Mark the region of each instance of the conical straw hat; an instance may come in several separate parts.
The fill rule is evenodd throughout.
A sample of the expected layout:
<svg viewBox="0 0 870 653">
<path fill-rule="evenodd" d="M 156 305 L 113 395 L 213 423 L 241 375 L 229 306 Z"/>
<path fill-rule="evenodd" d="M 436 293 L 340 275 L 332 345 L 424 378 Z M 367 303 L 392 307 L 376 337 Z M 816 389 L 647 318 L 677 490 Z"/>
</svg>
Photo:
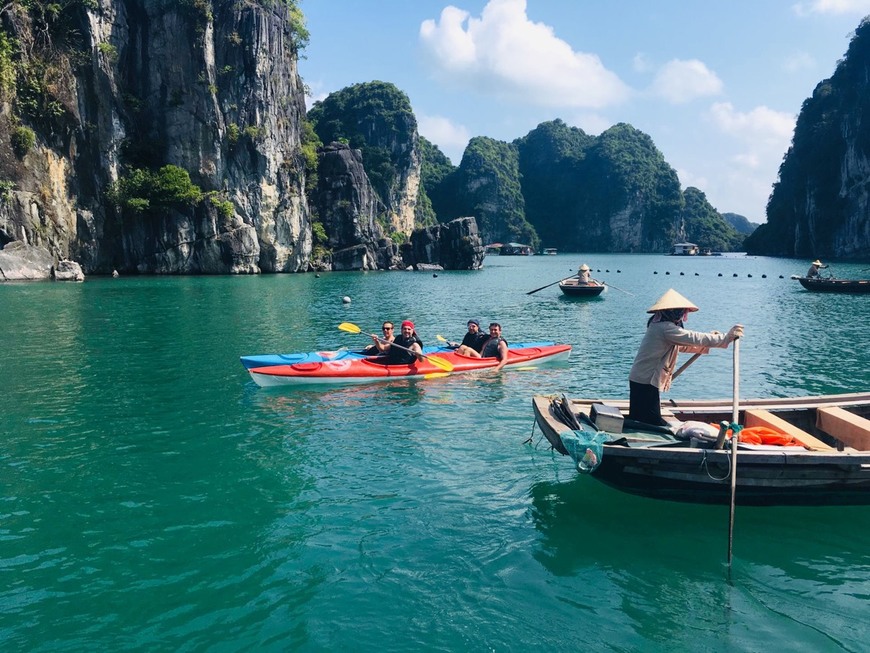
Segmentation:
<svg viewBox="0 0 870 653">
<path fill-rule="evenodd" d="M 588 271 L 591 269 L 585 263 L 581 265 L 579 269 L 581 271 Z"/>
<path fill-rule="evenodd" d="M 810 265 L 817 266 L 821 266 L 823 265 L 821 261 L 817 259 Z"/>
<path fill-rule="evenodd" d="M 698 311 L 698 307 L 675 290 L 670 289 L 658 299 L 655 304 L 646 311 L 650 313 L 663 310 L 683 308 L 691 312 Z"/>
</svg>

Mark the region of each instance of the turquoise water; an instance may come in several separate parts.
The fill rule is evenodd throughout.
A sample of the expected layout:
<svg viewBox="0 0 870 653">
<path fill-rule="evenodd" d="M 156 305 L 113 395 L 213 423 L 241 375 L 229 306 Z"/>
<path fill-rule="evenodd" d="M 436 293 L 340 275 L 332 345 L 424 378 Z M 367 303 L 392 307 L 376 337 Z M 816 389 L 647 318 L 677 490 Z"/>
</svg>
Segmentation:
<svg viewBox="0 0 870 653">
<path fill-rule="evenodd" d="M 576 474 L 568 458 L 552 454 L 534 432 L 530 398 L 535 392 L 625 397 L 627 373 L 646 322 L 645 309 L 672 286 L 702 307 L 689 321 L 690 328 L 725 330 L 737 321 L 747 326 L 738 361 L 742 397 L 870 390 L 870 297 L 809 294 L 788 276 L 803 273 L 809 262 L 765 258 L 563 255 L 554 257 L 488 257 L 482 272 L 350 273 L 238 277 L 88 279 L 84 284 L 34 283 L 0 285 L 0 433 L 0 647 L 4 651 L 411 651 L 761 651 L 861 651 L 867 648 L 867 602 L 870 595 L 870 508 L 738 508 L 731 579 L 726 565 L 728 509 L 660 502 L 624 495 Z M 259 389 L 237 361 L 244 354 L 331 349 L 365 344 L 366 338 L 336 329 L 345 320 L 375 331 L 383 319 L 413 319 L 427 345 L 438 335 L 459 339 L 468 317 L 501 321 L 507 340 L 558 340 L 575 346 L 569 363 L 546 368 L 350 387 Z M 700 359 L 673 385 L 672 397 L 731 397 L 732 361 L 730 349 Z M 634 295 L 610 287 L 598 300 L 568 300 L 553 286 L 530 296 L 526 292 L 567 275 L 585 260 L 601 278 Z M 834 264 L 838 276 L 869 276 L 860 264 Z"/>
</svg>

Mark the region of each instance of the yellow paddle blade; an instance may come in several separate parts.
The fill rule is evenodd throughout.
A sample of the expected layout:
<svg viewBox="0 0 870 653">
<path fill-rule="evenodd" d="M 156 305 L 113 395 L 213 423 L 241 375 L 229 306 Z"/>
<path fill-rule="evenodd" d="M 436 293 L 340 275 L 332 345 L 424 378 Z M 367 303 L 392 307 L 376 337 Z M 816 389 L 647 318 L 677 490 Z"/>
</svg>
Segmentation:
<svg viewBox="0 0 870 653">
<path fill-rule="evenodd" d="M 437 367 L 447 372 L 452 372 L 454 368 L 453 364 L 448 361 L 443 359 L 436 356 L 425 356 L 423 357 Z"/>
<path fill-rule="evenodd" d="M 449 342 L 446 338 L 439 334 L 438 335 L 437 333 L 436 338 L 438 341 L 447 343 Z"/>
<path fill-rule="evenodd" d="M 445 377 L 450 376 L 449 373 L 443 372 L 439 372 L 437 373 L 433 373 L 425 374 L 423 378 L 429 380 L 427 379 L 441 378 Z"/>
<path fill-rule="evenodd" d="M 358 334 L 362 332 L 359 326 L 352 323 L 345 322 L 338 325 L 338 329 L 347 332 L 351 333 Z"/>
</svg>

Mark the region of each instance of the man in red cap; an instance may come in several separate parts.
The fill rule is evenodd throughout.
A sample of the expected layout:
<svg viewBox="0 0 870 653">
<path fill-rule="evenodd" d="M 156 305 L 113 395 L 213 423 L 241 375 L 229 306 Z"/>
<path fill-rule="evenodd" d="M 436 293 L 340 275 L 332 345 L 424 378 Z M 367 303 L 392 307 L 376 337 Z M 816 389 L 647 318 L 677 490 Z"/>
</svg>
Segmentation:
<svg viewBox="0 0 870 653">
<path fill-rule="evenodd" d="M 388 344 L 386 350 L 387 358 L 386 365 L 412 364 L 417 360 L 422 360 L 422 350 L 423 342 L 416 336 L 414 324 L 410 320 L 406 320 L 401 323 L 400 334 L 395 337 L 392 343 Z M 398 345 L 398 347 L 391 346 L 394 344 Z"/>
</svg>

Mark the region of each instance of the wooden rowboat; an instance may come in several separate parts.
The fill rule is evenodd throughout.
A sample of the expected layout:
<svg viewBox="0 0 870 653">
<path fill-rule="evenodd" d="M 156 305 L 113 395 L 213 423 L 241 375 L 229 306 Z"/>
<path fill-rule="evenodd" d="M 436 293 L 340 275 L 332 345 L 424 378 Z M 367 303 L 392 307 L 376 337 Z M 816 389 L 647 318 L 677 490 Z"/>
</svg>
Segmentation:
<svg viewBox="0 0 870 653">
<path fill-rule="evenodd" d="M 803 287 L 810 291 L 819 292 L 846 293 L 870 293 L 870 280 L 862 280 L 842 279 L 819 277 L 814 278 L 802 277 L 797 277 L 797 279 Z"/>
<path fill-rule="evenodd" d="M 795 439 L 803 446 L 779 446 L 738 442 L 735 502 L 739 505 L 870 505 L 870 392 L 827 396 L 740 400 L 738 423 L 747 427 L 766 427 Z M 581 471 L 583 451 L 570 453 L 566 444 L 578 435 L 600 434 L 605 440 L 598 465 L 590 473 L 593 478 L 622 491 L 653 498 L 686 502 L 728 505 L 730 501 L 731 459 L 730 443 L 717 450 L 711 441 L 679 440 L 674 435 L 677 425 L 689 420 L 713 424 L 731 420 L 732 400 L 694 401 L 670 401 L 662 404 L 663 416 L 673 427 L 669 430 L 644 427 L 626 420 L 621 434 L 598 429 L 590 418 L 594 404 L 610 407 L 624 417 L 629 407 L 626 400 L 574 399 L 536 395 L 532 401 L 536 423 L 554 449 L 573 458 Z M 574 415 L 581 431 L 564 422 L 566 412 Z"/>
<path fill-rule="evenodd" d="M 582 283 L 575 277 L 564 279 L 558 284 L 561 290 L 565 295 L 573 297 L 595 297 L 601 294 L 606 286 L 602 283 L 593 281 L 588 283 Z"/>
</svg>

